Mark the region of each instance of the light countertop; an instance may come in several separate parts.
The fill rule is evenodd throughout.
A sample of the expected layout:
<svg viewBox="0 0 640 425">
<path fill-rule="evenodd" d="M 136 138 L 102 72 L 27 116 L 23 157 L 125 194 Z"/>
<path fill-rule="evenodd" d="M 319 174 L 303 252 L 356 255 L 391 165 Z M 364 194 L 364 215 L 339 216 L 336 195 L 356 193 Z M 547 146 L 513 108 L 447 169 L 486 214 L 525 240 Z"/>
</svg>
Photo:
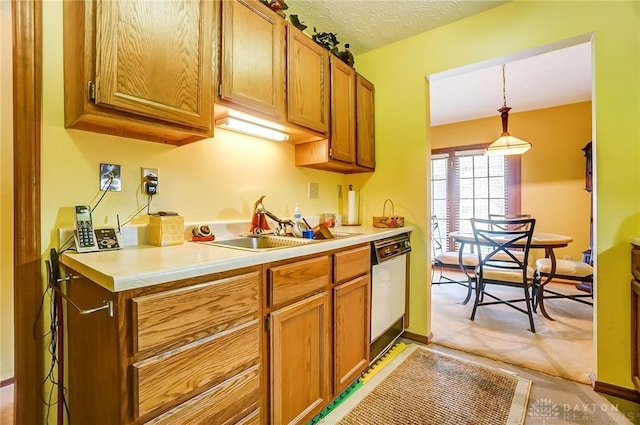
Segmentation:
<svg viewBox="0 0 640 425">
<path fill-rule="evenodd" d="M 134 246 L 126 246 L 121 250 L 85 253 L 66 251 L 60 256 L 60 262 L 111 291 L 116 292 L 214 273 L 225 271 L 337 249 L 372 241 L 412 231 L 412 226 L 396 228 L 377 228 L 365 226 L 332 228 L 336 232 L 358 233 L 354 236 L 326 240 L 298 246 L 259 252 L 254 252 L 188 241 L 181 245 L 177 245 L 161 247 L 148 245 Z"/>
</svg>

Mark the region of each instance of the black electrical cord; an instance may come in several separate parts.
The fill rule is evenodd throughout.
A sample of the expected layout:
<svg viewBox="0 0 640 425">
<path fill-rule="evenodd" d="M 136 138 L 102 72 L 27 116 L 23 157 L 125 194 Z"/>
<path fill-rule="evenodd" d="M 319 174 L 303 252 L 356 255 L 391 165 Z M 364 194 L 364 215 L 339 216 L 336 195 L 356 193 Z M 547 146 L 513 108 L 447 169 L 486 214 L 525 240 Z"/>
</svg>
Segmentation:
<svg viewBox="0 0 640 425">
<path fill-rule="evenodd" d="M 62 359 L 64 355 L 62 351 L 64 341 L 61 327 L 63 326 L 62 317 L 62 301 L 59 295 L 54 295 L 54 287 L 59 287 L 60 278 L 58 258 L 58 254 L 55 249 L 51 249 L 51 255 L 50 260 L 45 261 L 48 272 L 48 284 L 42 296 L 40 305 L 33 326 L 34 339 L 41 339 L 50 337 L 47 349 L 51 356 L 51 360 L 48 371 L 42 383 L 43 391 L 47 383 L 51 384 L 47 395 L 44 391 L 41 394 L 42 401 L 47 408 L 45 418 L 48 425 L 51 407 L 58 405 L 57 412 L 56 423 L 60 424 L 66 411 L 67 421 L 70 424 L 70 416 L 66 396 L 67 391 L 62 382 L 64 372 Z M 44 333 L 41 338 L 37 338 L 37 325 L 38 321 L 42 315 L 45 299 L 49 295 L 50 303 L 50 322 L 48 332 Z M 58 396 L 55 402 L 52 401 L 53 395 L 56 388 Z M 58 378 L 56 379 L 55 373 L 56 369 L 58 373 Z"/>
<path fill-rule="evenodd" d="M 109 175 L 107 183 L 99 190 L 104 191 L 98 200 L 95 205 L 91 210 L 93 212 L 97 207 L 103 199 L 111 187 L 113 183 L 114 179 L 114 175 Z"/>
<path fill-rule="evenodd" d="M 127 224 L 137 217 L 146 207 L 147 211 L 147 214 L 149 214 L 150 205 L 153 198 L 153 195 L 149 195 L 148 198 L 148 202 L 135 212 L 131 215 L 129 219 L 121 224 L 121 226 L 123 226 Z"/>
</svg>

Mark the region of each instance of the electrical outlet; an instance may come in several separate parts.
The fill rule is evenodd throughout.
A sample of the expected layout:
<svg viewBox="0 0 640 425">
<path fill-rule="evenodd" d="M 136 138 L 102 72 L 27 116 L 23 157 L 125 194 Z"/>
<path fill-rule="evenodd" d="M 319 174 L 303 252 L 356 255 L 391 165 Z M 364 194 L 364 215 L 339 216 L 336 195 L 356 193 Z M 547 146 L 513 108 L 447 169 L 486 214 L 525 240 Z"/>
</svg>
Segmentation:
<svg viewBox="0 0 640 425">
<path fill-rule="evenodd" d="M 572 256 L 570 255 L 564 255 L 563 258 L 565 260 L 572 260 Z"/>
<path fill-rule="evenodd" d="M 317 183 L 309 182 L 308 185 L 308 195 L 309 199 L 318 199 L 319 197 L 319 184 Z"/>
<path fill-rule="evenodd" d="M 157 195 L 159 192 L 159 176 L 157 168 L 153 168 L 141 167 L 141 187 L 142 193 L 149 195 Z"/>
</svg>

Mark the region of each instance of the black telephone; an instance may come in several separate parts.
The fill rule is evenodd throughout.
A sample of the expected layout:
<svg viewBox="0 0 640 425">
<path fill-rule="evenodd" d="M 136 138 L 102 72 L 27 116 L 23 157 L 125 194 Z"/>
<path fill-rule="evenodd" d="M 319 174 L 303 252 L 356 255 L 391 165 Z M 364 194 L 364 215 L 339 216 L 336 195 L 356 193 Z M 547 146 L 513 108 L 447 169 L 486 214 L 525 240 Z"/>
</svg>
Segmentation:
<svg viewBox="0 0 640 425">
<path fill-rule="evenodd" d="M 75 206 L 75 219 L 76 229 L 74 233 L 77 252 L 90 252 L 102 250 L 111 250 L 120 249 L 121 245 L 119 237 L 114 228 L 106 228 L 94 229 L 92 219 L 90 206 L 85 205 Z"/>
</svg>

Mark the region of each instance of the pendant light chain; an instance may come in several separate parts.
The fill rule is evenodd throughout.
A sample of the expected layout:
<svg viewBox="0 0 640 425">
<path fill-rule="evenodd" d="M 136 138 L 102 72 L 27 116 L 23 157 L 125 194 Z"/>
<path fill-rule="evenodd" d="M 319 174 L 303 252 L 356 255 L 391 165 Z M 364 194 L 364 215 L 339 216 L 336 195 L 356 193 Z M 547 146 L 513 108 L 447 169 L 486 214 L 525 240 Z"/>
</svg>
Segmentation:
<svg viewBox="0 0 640 425">
<path fill-rule="evenodd" d="M 505 64 L 503 64 L 502 67 L 502 73 L 503 93 L 503 107 L 505 107 L 507 106 L 506 97 L 506 85 L 505 68 Z"/>
</svg>

